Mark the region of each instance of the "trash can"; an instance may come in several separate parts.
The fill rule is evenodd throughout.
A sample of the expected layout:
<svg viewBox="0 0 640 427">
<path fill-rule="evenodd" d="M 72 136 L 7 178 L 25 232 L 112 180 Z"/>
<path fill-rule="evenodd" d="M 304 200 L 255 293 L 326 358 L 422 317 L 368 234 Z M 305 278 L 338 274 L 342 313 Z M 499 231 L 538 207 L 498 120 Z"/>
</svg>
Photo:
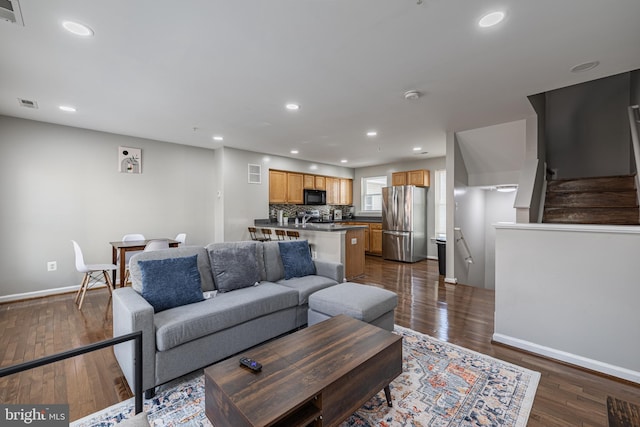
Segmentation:
<svg viewBox="0 0 640 427">
<path fill-rule="evenodd" d="M 446 238 L 437 238 L 436 241 L 438 252 L 439 275 L 446 276 Z"/>
</svg>

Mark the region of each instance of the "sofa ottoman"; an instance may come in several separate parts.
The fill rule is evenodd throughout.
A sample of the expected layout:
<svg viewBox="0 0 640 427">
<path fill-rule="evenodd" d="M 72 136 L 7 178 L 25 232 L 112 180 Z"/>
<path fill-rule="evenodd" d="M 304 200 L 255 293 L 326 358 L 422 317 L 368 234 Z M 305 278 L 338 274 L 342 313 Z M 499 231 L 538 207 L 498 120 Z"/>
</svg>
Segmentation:
<svg viewBox="0 0 640 427">
<path fill-rule="evenodd" d="M 315 292 L 309 296 L 308 325 L 310 326 L 337 315 L 343 314 L 390 331 L 394 330 L 394 311 L 397 304 L 397 295 L 393 292 L 373 286 L 346 282 Z"/>
</svg>

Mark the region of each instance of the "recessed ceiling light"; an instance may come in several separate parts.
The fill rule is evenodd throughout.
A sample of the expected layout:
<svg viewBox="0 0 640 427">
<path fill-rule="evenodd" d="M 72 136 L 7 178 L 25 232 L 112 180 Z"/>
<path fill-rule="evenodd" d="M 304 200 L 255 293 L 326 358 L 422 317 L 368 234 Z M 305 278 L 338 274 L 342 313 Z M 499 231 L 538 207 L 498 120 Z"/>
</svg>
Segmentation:
<svg viewBox="0 0 640 427">
<path fill-rule="evenodd" d="M 366 135 L 370 137 L 378 136 L 377 135 L 377 131 L 368 131 Z"/>
<path fill-rule="evenodd" d="M 223 141 L 224 137 L 223 139 L 223 136 L 215 135 L 217 136 L 213 136 L 213 139 L 216 141 Z"/>
<path fill-rule="evenodd" d="M 423 149 L 420 147 L 413 147 L 413 151 L 419 151 Z"/>
<path fill-rule="evenodd" d="M 59 106 L 59 109 L 66 112 L 76 112 L 76 108 L 71 106 L 68 106 L 63 105 Z"/>
<path fill-rule="evenodd" d="M 284 106 L 289 110 L 293 110 L 292 111 L 298 110 L 300 109 L 300 105 L 293 103 L 288 103 Z"/>
<path fill-rule="evenodd" d="M 339 161 L 342 163 L 346 163 L 349 161 L 347 159 L 343 159 Z"/>
<path fill-rule="evenodd" d="M 419 99 L 422 94 L 422 93 L 416 90 L 411 90 L 404 93 L 404 98 L 408 100 L 415 100 Z"/>
<path fill-rule="evenodd" d="M 62 24 L 65 29 L 70 32 L 76 35 L 86 37 L 95 35 L 94 34 L 93 30 L 89 27 L 83 24 L 77 22 L 71 21 L 64 21 Z"/>
<path fill-rule="evenodd" d="M 299 152 L 298 150 L 294 149 L 289 152 L 292 154 L 298 154 Z"/>
<path fill-rule="evenodd" d="M 496 25 L 502 21 L 505 17 L 505 13 L 501 11 L 495 11 L 497 12 L 492 12 L 485 15 L 479 20 L 478 25 L 483 28 L 490 27 Z"/>
<path fill-rule="evenodd" d="M 591 61 L 589 62 L 583 63 L 572 67 L 570 71 L 576 73 L 587 71 L 593 69 L 599 65 L 599 61 Z"/>
</svg>

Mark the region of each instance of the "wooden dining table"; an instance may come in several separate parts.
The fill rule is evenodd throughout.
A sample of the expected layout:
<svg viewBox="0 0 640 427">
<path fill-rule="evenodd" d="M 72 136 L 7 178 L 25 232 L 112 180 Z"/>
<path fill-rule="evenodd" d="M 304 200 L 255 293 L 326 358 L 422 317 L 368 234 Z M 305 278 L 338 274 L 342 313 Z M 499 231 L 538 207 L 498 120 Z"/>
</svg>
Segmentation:
<svg viewBox="0 0 640 427">
<path fill-rule="evenodd" d="M 177 247 L 181 242 L 171 239 L 161 238 L 159 239 L 153 239 L 134 241 L 117 241 L 109 242 L 112 246 L 112 263 L 116 264 L 118 260 L 118 254 L 120 260 L 124 260 L 120 264 L 118 269 L 120 273 L 120 287 L 127 285 L 123 281 L 125 277 L 126 265 L 126 253 L 132 251 L 140 251 L 144 249 L 148 242 L 155 240 L 166 240 L 170 247 Z M 115 287 L 116 285 L 116 270 L 113 270 L 112 275 L 112 281 Z"/>
</svg>

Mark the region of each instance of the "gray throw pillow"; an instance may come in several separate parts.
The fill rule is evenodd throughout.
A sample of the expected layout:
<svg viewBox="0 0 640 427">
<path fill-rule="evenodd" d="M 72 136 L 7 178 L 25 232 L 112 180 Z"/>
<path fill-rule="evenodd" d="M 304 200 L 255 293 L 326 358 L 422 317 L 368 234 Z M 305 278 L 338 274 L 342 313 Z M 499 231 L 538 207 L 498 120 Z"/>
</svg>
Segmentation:
<svg viewBox="0 0 640 427">
<path fill-rule="evenodd" d="M 312 260 L 308 242 L 305 240 L 297 240 L 299 241 L 279 242 L 279 248 L 283 266 L 285 279 L 290 279 L 296 277 L 302 277 L 316 274 L 315 265 Z"/>
<path fill-rule="evenodd" d="M 156 260 L 138 261 L 142 279 L 142 295 L 153 307 L 156 313 L 168 309 L 204 300 L 197 263 L 197 255 L 187 257 L 171 258 Z"/>
<path fill-rule="evenodd" d="M 218 291 L 222 293 L 234 290 L 253 286 L 261 280 L 261 274 L 257 258 L 257 251 L 256 243 L 252 242 L 242 242 L 244 243 L 212 245 L 209 248 L 209 254 L 211 266 L 215 283 Z"/>
</svg>

